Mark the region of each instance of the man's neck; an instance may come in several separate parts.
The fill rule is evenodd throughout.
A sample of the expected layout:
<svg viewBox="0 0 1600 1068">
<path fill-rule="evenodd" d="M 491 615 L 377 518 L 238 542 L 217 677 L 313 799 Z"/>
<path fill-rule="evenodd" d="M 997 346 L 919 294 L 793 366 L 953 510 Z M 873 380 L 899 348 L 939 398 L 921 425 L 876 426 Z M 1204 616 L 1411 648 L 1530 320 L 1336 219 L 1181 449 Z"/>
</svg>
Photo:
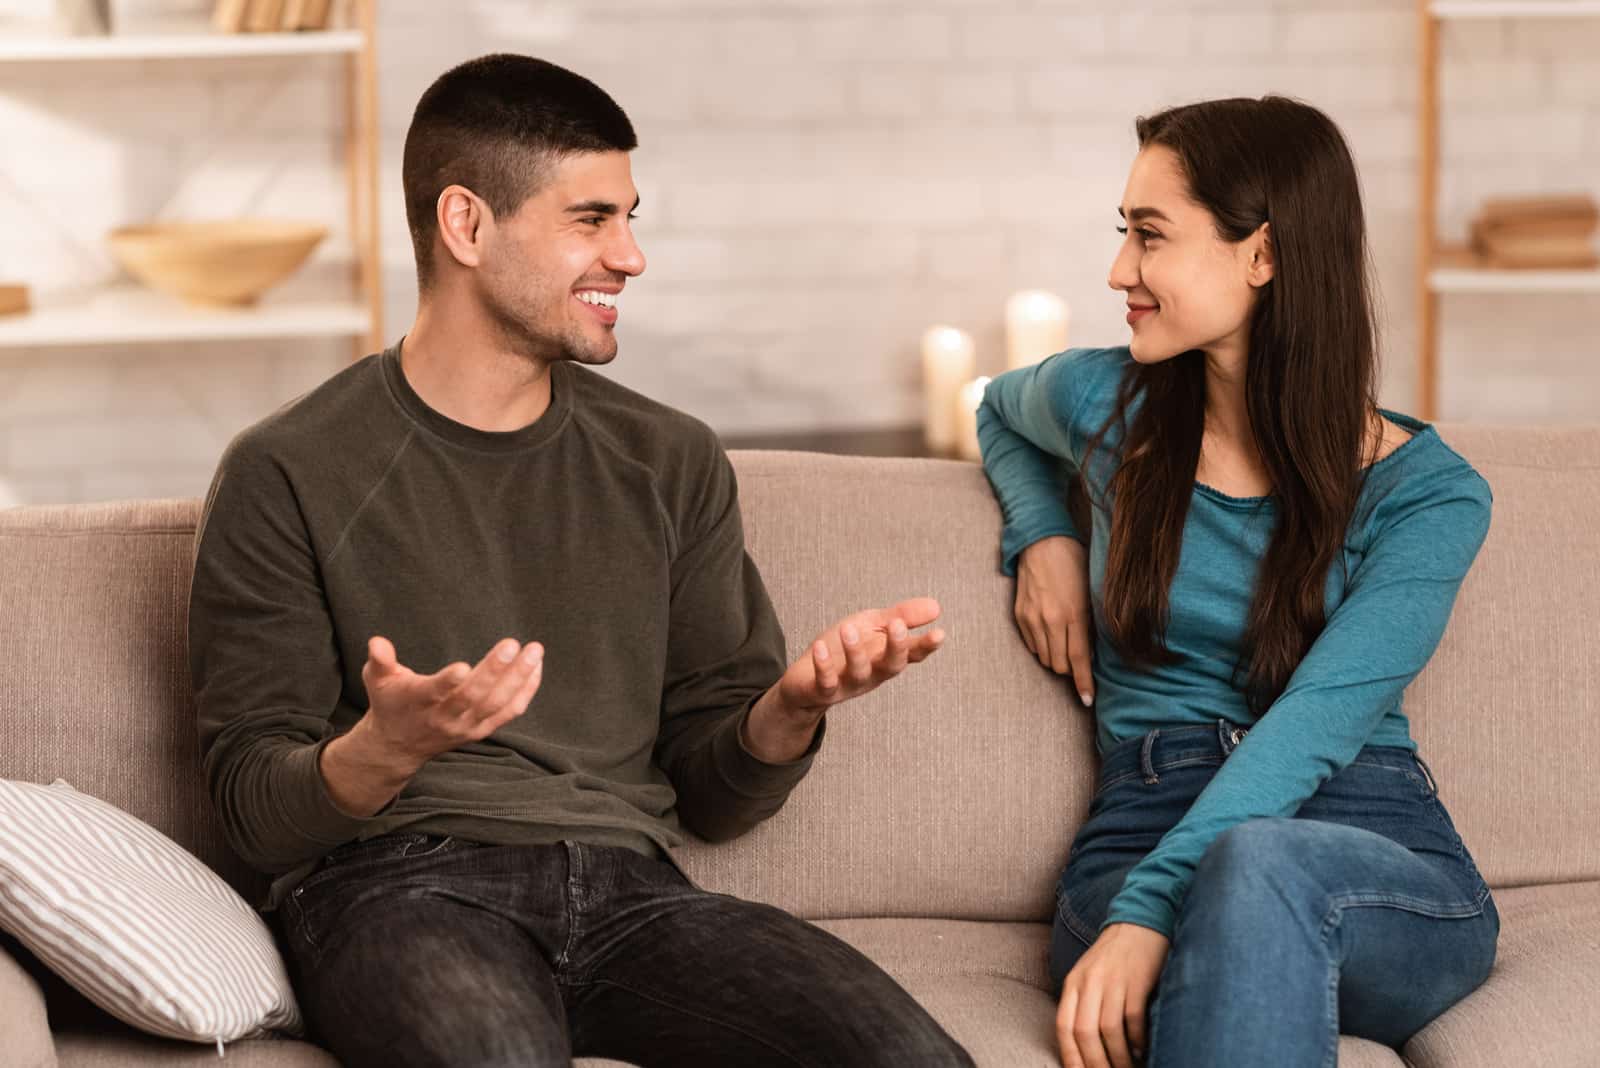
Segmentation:
<svg viewBox="0 0 1600 1068">
<path fill-rule="evenodd" d="M 497 331 L 430 312 L 424 304 L 401 345 L 401 370 L 413 391 L 430 408 L 456 422 L 481 431 L 500 432 L 520 430 L 536 422 L 551 405 L 550 364 L 512 351 Z"/>
</svg>

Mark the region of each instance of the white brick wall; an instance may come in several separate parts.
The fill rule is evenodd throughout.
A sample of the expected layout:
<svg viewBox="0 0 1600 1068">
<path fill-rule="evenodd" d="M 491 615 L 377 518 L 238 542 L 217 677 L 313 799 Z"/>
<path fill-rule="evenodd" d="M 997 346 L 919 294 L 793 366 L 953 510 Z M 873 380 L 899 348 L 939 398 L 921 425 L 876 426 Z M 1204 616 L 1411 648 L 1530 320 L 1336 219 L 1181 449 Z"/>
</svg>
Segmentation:
<svg viewBox="0 0 1600 1068">
<path fill-rule="evenodd" d="M 1386 404 L 1412 405 L 1416 82 L 1412 4 L 1398 0 L 1130 0 L 1116 8 L 1088 0 L 591 0 L 579 6 L 472 0 L 446 16 L 425 0 L 382 0 L 380 34 L 388 336 L 404 331 L 415 305 L 398 175 L 401 140 L 418 93 L 449 64 L 489 50 L 524 50 L 573 67 L 609 89 L 634 118 L 643 142 L 634 166 L 644 199 L 639 234 L 651 266 L 628 293 L 615 376 L 731 431 L 906 424 L 919 416 L 917 342 L 925 325 L 948 320 L 974 332 L 987 370 L 1001 362 L 1003 299 L 1017 287 L 1050 287 L 1071 301 L 1073 343 L 1117 343 L 1126 337 L 1118 298 L 1104 286 L 1136 115 L 1172 103 L 1225 94 L 1294 93 L 1326 109 L 1349 135 L 1361 169 L 1385 315 Z M 100 236 L 110 227 L 161 212 L 171 217 L 247 212 L 336 219 L 323 259 L 345 247 L 338 133 L 344 112 L 334 60 L 0 68 L 0 140 L 15 147 L 0 163 L 0 272 L 48 289 L 110 275 Z M 241 427 L 343 365 L 342 343 L 278 343 L 0 352 L 0 479 L 20 499 L 48 501 L 201 493 L 223 444 Z M 1451 23 L 1444 36 L 1441 225 L 1456 238 L 1482 196 L 1600 186 L 1600 21 Z M 1446 417 L 1563 422 L 1592 419 L 1600 394 L 1595 296 L 1447 298 L 1442 325 Z M 122 0 L 119 8 L 200 6 L 203 0 Z"/>
</svg>

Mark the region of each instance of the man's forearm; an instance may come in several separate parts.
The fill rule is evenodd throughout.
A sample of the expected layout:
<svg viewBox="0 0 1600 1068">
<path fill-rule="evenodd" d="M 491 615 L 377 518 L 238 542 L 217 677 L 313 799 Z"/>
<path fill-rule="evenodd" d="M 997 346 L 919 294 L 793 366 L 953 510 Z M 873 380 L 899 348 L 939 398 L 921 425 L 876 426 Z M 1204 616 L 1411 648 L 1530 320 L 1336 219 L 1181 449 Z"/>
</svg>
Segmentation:
<svg viewBox="0 0 1600 1068">
<path fill-rule="evenodd" d="M 328 743 L 322 751 L 319 769 L 333 802 L 346 814 L 362 818 L 370 817 L 386 806 L 419 770 L 415 764 L 398 760 L 380 748 L 369 732 L 363 729 L 364 718 L 352 730 Z"/>
<path fill-rule="evenodd" d="M 749 752 L 766 763 L 785 764 L 799 759 L 808 751 L 822 718 L 820 709 L 815 715 L 796 712 L 785 707 L 779 694 L 779 687 L 775 683 L 753 705 L 744 723 L 742 741 Z"/>
</svg>

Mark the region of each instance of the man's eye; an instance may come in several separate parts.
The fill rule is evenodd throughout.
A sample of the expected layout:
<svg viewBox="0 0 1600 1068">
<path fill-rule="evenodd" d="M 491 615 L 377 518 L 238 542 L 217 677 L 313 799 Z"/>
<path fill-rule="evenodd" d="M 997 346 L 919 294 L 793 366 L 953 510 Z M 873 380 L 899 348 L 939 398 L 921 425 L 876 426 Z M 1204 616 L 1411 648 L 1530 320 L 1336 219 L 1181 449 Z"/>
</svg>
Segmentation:
<svg viewBox="0 0 1600 1068">
<path fill-rule="evenodd" d="M 581 221 L 587 224 L 599 226 L 605 222 L 605 217 L 601 216 L 592 216 L 582 219 Z"/>
<path fill-rule="evenodd" d="M 627 216 L 628 221 L 632 221 L 636 220 L 640 217 L 638 215 L 630 212 Z"/>
</svg>

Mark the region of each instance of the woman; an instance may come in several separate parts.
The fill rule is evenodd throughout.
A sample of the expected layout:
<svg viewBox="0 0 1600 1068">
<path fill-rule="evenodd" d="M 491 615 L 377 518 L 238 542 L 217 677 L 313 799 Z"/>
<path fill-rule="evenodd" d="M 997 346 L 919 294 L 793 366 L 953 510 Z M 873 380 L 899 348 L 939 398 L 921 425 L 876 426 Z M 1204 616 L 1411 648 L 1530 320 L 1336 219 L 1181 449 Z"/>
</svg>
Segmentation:
<svg viewBox="0 0 1600 1068">
<path fill-rule="evenodd" d="M 1057 1027 L 1066 1066 L 1332 1066 L 1341 1030 L 1396 1046 L 1481 983 L 1493 964 L 1499 921 L 1488 890 L 1452 825 L 1408 730 L 1400 695 L 1431 655 L 1489 524 L 1491 493 L 1481 477 L 1426 424 L 1375 405 L 1375 336 L 1357 172 L 1341 134 L 1319 110 L 1282 98 L 1217 100 L 1169 110 L 1136 123 L 1140 147 L 1120 209 L 1127 226 L 1108 283 L 1128 296 L 1129 347 L 1070 351 L 994 380 L 978 416 L 985 468 L 1004 511 L 1003 567 L 1018 577 L 1017 616 L 1025 643 L 1045 665 L 1069 674 L 1096 714 L 1101 780 L 1058 887 L 1050 966 L 1062 988 Z M 1061 497 L 1060 466 L 1085 487 L 1093 531 L 1076 525 Z M 1086 568 L 1093 602 L 1095 661 L 1090 674 Z"/>
</svg>

